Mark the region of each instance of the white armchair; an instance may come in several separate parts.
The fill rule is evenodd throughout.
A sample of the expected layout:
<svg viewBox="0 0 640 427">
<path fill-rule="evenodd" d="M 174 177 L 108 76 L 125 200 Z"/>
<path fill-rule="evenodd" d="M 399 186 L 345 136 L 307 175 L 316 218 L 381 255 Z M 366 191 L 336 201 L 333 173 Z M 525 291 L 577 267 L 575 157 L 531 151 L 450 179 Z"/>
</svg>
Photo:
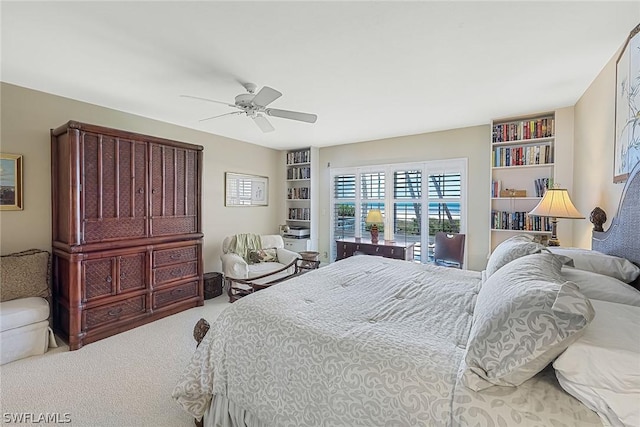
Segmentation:
<svg viewBox="0 0 640 427">
<path fill-rule="evenodd" d="M 272 281 L 292 275 L 296 272 L 296 260 L 301 258 L 300 254 L 284 248 L 284 241 L 280 235 L 260 235 L 262 249 L 275 248 L 277 252 L 277 262 L 263 262 L 251 264 L 246 261 L 239 255 L 230 251 L 230 247 L 233 236 L 229 236 L 224 239 L 222 247 L 223 254 L 221 255 L 222 267 L 223 273 L 228 286 L 231 287 L 231 282 L 235 279 L 244 280 L 269 276 L 267 281 Z M 231 298 L 231 292 L 229 294 Z"/>
</svg>

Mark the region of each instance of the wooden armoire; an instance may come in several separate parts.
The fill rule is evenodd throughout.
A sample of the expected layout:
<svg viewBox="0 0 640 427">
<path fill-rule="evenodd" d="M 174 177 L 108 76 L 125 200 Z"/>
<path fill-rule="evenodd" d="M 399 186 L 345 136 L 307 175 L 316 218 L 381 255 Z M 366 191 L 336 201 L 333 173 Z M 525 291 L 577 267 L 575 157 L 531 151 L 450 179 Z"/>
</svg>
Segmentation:
<svg viewBox="0 0 640 427">
<path fill-rule="evenodd" d="M 52 187 L 53 311 L 55 331 L 68 341 L 71 351 L 95 341 L 195 306 L 203 305 L 203 279 L 201 211 L 202 146 L 195 145 L 93 125 L 71 121 L 51 131 Z"/>
</svg>

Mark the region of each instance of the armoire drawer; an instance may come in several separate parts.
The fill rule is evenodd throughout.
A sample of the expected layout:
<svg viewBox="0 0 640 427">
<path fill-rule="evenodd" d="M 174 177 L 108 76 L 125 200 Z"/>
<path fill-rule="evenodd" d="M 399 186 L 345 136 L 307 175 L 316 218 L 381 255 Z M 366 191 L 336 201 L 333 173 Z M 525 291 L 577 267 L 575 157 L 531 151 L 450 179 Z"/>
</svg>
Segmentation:
<svg viewBox="0 0 640 427">
<path fill-rule="evenodd" d="M 191 261 L 196 261 L 198 252 L 197 245 L 188 246 L 161 250 L 155 250 L 153 253 L 153 266 L 156 267 Z"/>
<path fill-rule="evenodd" d="M 176 286 L 158 291 L 153 293 L 153 308 L 156 309 L 166 306 L 181 300 L 198 296 L 198 280 Z"/>
<path fill-rule="evenodd" d="M 172 265 L 164 267 L 156 268 L 153 270 L 154 280 L 154 285 L 160 285 L 165 283 L 169 283 L 174 281 L 197 276 L 198 272 L 198 265 L 197 260 L 193 262 L 184 263 L 177 265 Z"/>
<path fill-rule="evenodd" d="M 84 319 L 83 325 L 85 330 L 97 327 L 104 324 L 108 324 L 120 320 L 139 315 L 143 315 L 146 311 L 146 295 L 139 295 L 139 296 L 127 299 L 104 306 L 100 306 L 83 311 Z"/>
</svg>

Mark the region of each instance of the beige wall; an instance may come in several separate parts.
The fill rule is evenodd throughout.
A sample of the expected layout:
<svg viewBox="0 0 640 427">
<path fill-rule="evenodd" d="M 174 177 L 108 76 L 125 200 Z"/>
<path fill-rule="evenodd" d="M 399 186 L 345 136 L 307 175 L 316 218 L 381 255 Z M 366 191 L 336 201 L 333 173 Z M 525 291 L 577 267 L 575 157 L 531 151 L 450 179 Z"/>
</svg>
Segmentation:
<svg viewBox="0 0 640 427">
<path fill-rule="evenodd" d="M 282 176 L 279 151 L 169 124 L 65 98 L 2 83 L 0 90 L 1 101 L 0 120 L 0 152 L 24 155 L 24 211 L 0 211 L 0 252 L 4 254 L 30 248 L 51 249 L 50 156 L 49 130 L 71 120 L 110 127 L 197 144 L 204 146 L 203 197 L 203 219 L 205 271 L 220 271 L 220 248 L 222 240 L 226 235 L 243 232 L 268 233 L 277 233 L 282 214 Z M 270 177 L 269 207 L 229 208 L 224 206 L 224 171 L 258 174 Z"/>
<path fill-rule="evenodd" d="M 593 208 L 598 206 L 605 210 L 608 220 L 604 227 L 606 230 L 615 214 L 624 184 L 613 184 L 615 93 L 615 62 L 617 52 L 575 105 L 574 191 L 572 197 L 577 208 L 587 217 Z M 587 220 L 573 221 L 574 245 L 580 247 L 591 248 L 591 236 L 592 224 Z"/>
<path fill-rule="evenodd" d="M 49 130 L 69 120 L 75 120 L 204 145 L 203 208 L 203 230 L 205 234 L 205 271 L 220 271 L 220 241 L 227 235 L 240 232 L 275 233 L 284 216 L 284 171 L 281 153 L 274 150 L 48 94 L 2 83 L 0 87 L 0 152 L 23 154 L 25 165 L 24 182 L 25 210 L 0 212 L 0 250 L 2 254 L 34 247 L 50 249 L 50 177 Z M 466 157 L 469 165 L 468 234 L 468 269 L 484 269 L 489 248 L 489 200 L 489 124 L 468 128 L 322 148 L 320 152 L 320 220 L 319 247 L 320 253 L 329 252 L 329 163 L 334 167 L 340 167 Z M 613 165 L 615 64 L 616 53 L 574 107 L 560 110 L 564 123 L 573 118 L 574 147 L 565 147 L 574 164 L 557 169 L 556 173 L 564 185 L 573 187 L 571 194 L 576 207 L 587 216 L 594 206 L 601 206 L 612 219 L 624 185 L 612 183 Z M 241 208 L 224 208 L 224 171 L 244 172 L 268 176 L 270 180 L 269 207 Z M 558 224 L 563 244 L 590 248 L 591 225 L 587 219 L 570 221 L 571 230 L 563 223 Z"/>
<path fill-rule="evenodd" d="M 468 189 L 467 264 L 466 268 L 476 270 L 484 269 L 489 248 L 489 162 L 490 158 L 489 125 L 484 125 L 447 131 L 385 139 L 360 143 L 320 148 L 320 222 L 319 251 L 323 255 L 330 252 L 329 232 L 330 178 L 328 163 L 333 167 L 341 167 L 460 158 L 468 158 Z"/>
</svg>

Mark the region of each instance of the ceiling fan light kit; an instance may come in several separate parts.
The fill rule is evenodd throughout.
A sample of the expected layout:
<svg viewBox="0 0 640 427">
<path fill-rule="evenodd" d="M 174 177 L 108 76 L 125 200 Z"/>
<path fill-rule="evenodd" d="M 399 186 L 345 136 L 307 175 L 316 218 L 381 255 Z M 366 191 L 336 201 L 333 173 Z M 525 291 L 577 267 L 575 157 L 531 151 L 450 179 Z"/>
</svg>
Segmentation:
<svg viewBox="0 0 640 427">
<path fill-rule="evenodd" d="M 248 93 L 239 94 L 235 98 L 235 103 L 231 104 L 224 102 L 211 99 L 187 95 L 180 96 L 221 104 L 242 110 L 214 116 L 199 120 L 204 121 L 230 115 L 235 115 L 244 113 L 249 117 L 253 119 L 254 123 L 264 132 L 272 132 L 274 128 L 264 114 L 268 116 L 288 119 L 310 123 L 315 123 L 318 115 L 294 111 L 270 108 L 265 107 L 283 95 L 282 93 L 265 85 L 257 94 L 254 94 L 257 86 L 251 82 L 243 84 Z"/>
</svg>

